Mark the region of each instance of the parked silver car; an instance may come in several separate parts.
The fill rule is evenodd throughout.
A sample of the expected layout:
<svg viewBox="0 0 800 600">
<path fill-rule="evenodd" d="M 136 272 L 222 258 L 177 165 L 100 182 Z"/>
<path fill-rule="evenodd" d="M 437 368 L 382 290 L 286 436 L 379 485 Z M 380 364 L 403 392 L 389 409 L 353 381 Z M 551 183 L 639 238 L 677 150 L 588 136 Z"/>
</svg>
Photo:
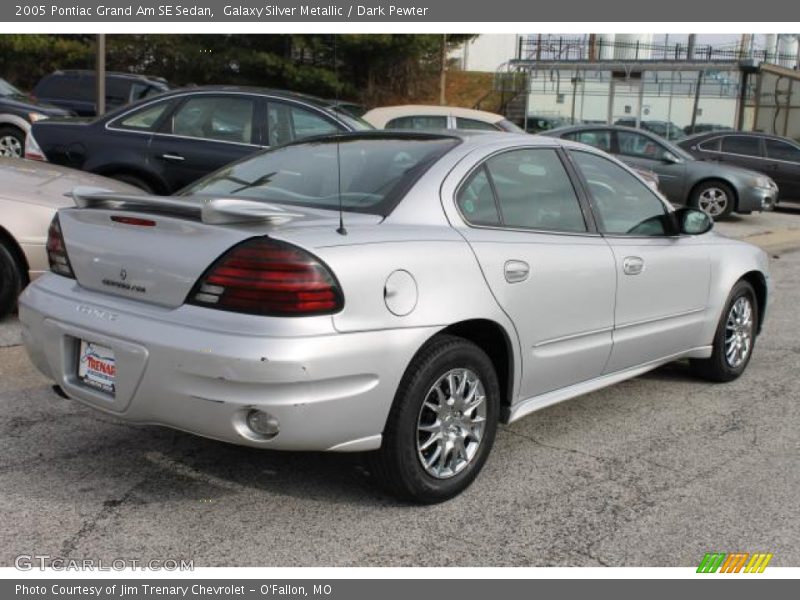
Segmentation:
<svg viewBox="0 0 800 600">
<path fill-rule="evenodd" d="M 770 283 L 766 254 L 754 246 L 710 233 L 711 219 L 697 209 L 674 209 L 626 166 L 594 148 L 551 138 L 508 134 L 427 134 L 375 132 L 322 138 L 288 145 L 248 158 L 205 178 L 177 198 L 139 197 L 76 189 L 76 207 L 60 210 L 51 227 L 48 247 L 52 272 L 38 279 L 21 297 L 22 332 L 31 360 L 69 396 L 124 420 L 159 424 L 234 443 L 281 450 L 367 451 L 371 474 L 392 493 L 419 502 L 440 502 L 464 490 L 478 474 L 492 446 L 498 422 L 510 422 L 550 405 L 638 375 L 667 362 L 688 357 L 701 375 L 720 382 L 737 378 L 746 368 L 764 317 Z"/>
</svg>

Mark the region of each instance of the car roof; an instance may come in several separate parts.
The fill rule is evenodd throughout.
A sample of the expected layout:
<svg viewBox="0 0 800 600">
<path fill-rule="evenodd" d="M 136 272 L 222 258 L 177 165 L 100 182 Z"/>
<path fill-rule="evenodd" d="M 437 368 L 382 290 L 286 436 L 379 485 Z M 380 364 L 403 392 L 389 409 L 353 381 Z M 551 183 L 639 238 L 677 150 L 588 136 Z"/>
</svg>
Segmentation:
<svg viewBox="0 0 800 600">
<path fill-rule="evenodd" d="M 254 86 L 220 85 L 202 85 L 200 86 L 188 86 L 172 89 L 160 95 L 163 97 L 184 94 L 194 92 L 224 92 L 233 93 L 237 92 L 260 95 L 265 95 L 289 99 L 301 100 L 322 108 L 327 108 L 334 107 L 335 103 L 309 94 L 294 92 L 286 90 Z"/>
<path fill-rule="evenodd" d="M 406 116 L 442 116 L 453 115 L 457 117 L 470 118 L 490 123 L 496 123 L 506 119 L 503 115 L 469 108 L 435 105 L 417 105 L 409 104 L 374 108 L 363 115 L 364 119 L 377 128 L 383 128 L 387 122 L 395 118 Z"/>
<path fill-rule="evenodd" d="M 680 140 L 680 145 L 684 145 L 690 143 L 711 138 L 731 135 L 755 137 L 780 141 L 788 142 L 798 146 L 798 142 L 790 138 L 778 135 L 761 132 L 749 132 L 733 130 L 714 130 L 690 135 Z"/>
<path fill-rule="evenodd" d="M 107 71 L 106 76 L 143 81 L 153 81 L 161 83 L 167 83 L 166 79 L 162 77 L 142 74 L 114 71 Z M 81 77 L 88 76 L 95 76 L 97 71 L 86 69 L 60 69 L 44 76 L 43 79 L 55 76 L 77 76 Z"/>
</svg>

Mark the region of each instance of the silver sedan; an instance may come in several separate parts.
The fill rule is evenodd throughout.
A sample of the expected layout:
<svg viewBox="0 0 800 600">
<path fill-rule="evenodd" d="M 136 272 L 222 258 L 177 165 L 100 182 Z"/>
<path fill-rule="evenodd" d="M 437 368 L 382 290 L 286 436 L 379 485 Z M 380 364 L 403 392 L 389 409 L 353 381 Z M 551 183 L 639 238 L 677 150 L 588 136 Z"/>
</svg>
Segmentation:
<svg viewBox="0 0 800 600">
<path fill-rule="evenodd" d="M 76 207 L 61 209 L 51 225 L 48 248 L 51 271 L 26 289 L 20 301 L 25 343 L 33 363 L 56 383 L 59 392 L 121 419 L 168 426 L 219 440 L 267 449 L 365 452 L 373 478 L 392 493 L 417 502 L 439 502 L 458 494 L 472 482 L 488 458 L 499 422 L 510 422 L 553 404 L 641 374 L 669 361 L 689 359 L 699 375 L 715 381 L 730 381 L 745 371 L 764 318 L 770 286 L 766 255 L 756 247 L 716 235 L 706 214 L 690 207 L 676 210 L 625 165 L 594 148 L 558 139 L 509 134 L 371 132 L 315 139 L 270 150 L 222 169 L 174 198 L 130 196 L 83 189 L 73 191 Z"/>
</svg>

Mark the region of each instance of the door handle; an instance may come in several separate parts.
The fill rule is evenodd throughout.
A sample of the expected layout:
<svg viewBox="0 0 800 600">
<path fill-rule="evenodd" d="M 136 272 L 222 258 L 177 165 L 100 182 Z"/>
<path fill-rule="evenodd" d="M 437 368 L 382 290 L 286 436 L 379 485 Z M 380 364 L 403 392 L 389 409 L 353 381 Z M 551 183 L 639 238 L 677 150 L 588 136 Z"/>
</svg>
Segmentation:
<svg viewBox="0 0 800 600">
<path fill-rule="evenodd" d="M 169 161 L 178 162 L 186 160 L 183 156 L 175 154 L 166 153 L 161 155 L 161 158 L 165 160 Z"/>
<path fill-rule="evenodd" d="M 504 273 L 506 281 L 510 283 L 522 282 L 527 279 L 530 271 L 530 267 L 528 263 L 518 260 L 508 260 L 504 266 Z"/>
<path fill-rule="evenodd" d="M 630 275 L 637 275 L 641 273 L 644 269 L 644 260 L 640 257 L 635 256 L 626 257 L 623 261 L 623 270 L 625 274 Z"/>
</svg>

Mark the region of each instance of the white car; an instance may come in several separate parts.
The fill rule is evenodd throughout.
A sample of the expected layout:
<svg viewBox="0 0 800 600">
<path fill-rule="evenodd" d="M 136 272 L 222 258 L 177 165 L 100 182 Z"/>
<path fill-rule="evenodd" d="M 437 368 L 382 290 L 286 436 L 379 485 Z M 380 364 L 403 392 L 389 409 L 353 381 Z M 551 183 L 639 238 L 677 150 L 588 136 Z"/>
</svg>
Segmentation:
<svg viewBox="0 0 800 600">
<path fill-rule="evenodd" d="M 514 133 L 525 133 L 522 129 L 501 115 L 489 112 L 458 107 L 429 105 L 400 105 L 395 106 L 376 108 L 365 113 L 362 118 L 377 129 L 428 130 L 443 129 L 502 131 Z"/>
</svg>

